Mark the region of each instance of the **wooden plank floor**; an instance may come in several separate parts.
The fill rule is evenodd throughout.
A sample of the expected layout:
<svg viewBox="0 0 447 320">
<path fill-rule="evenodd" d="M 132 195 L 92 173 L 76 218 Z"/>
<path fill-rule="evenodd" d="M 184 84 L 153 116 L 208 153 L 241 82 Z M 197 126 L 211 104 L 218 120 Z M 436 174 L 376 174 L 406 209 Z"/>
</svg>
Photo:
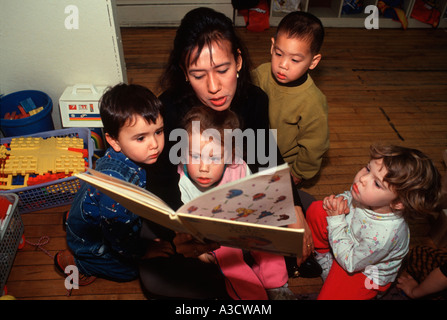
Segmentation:
<svg viewBox="0 0 447 320">
<path fill-rule="evenodd" d="M 373 142 L 393 143 L 418 148 L 429 155 L 444 175 L 445 169 L 442 160 L 442 153 L 447 147 L 447 30 L 415 29 L 406 30 L 392 29 L 369 30 L 329 28 L 322 51 L 323 59 L 312 75 L 319 88 L 326 94 L 329 105 L 329 118 L 331 146 L 324 159 L 321 174 L 302 189 L 320 199 L 329 194 L 342 192 L 348 188 L 357 170 L 369 160 L 368 147 Z M 127 283 L 117 283 L 99 279 L 91 285 L 74 291 L 68 298 L 63 278 L 55 271 L 51 257 L 58 251 L 66 248 L 65 233 L 62 227 L 62 215 L 68 206 L 44 211 L 23 214 L 26 240 L 34 244 L 43 236 L 49 237 L 49 242 L 44 247 L 47 253 L 28 244 L 18 252 L 7 283 L 8 293 L 19 299 L 144 299 L 138 280 Z M 156 93 L 160 93 L 157 83 L 170 49 L 176 29 L 123 28 L 122 38 L 129 82 L 145 85 Z M 251 33 L 241 28 L 240 33 L 245 40 L 255 66 L 269 60 L 270 39 L 273 33 L 273 29 L 260 33 Z M 422 244 L 433 244 L 428 236 L 430 220 L 418 220 L 410 225 L 412 234 L 411 245 Z M 321 286 L 321 279 L 298 279 L 289 280 L 290 287 L 296 294 L 316 294 Z"/>
</svg>

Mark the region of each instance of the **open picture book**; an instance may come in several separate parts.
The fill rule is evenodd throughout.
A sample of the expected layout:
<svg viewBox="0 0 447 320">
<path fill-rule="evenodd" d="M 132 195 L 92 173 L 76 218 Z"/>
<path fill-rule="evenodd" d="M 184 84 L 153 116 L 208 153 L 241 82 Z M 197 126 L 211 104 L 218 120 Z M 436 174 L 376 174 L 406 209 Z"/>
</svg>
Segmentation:
<svg viewBox="0 0 447 320">
<path fill-rule="evenodd" d="M 304 229 L 286 228 L 287 225 L 296 222 L 291 180 L 288 165 L 284 164 L 211 189 L 174 211 L 161 199 L 148 191 L 135 185 L 90 169 L 87 172 L 76 174 L 78 178 L 93 186 L 139 216 L 175 231 L 191 234 L 200 241 L 212 240 L 219 243 L 223 246 L 234 247 L 249 250 L 264 251 L 286 256 L 301 256 Z"/>
</svg>

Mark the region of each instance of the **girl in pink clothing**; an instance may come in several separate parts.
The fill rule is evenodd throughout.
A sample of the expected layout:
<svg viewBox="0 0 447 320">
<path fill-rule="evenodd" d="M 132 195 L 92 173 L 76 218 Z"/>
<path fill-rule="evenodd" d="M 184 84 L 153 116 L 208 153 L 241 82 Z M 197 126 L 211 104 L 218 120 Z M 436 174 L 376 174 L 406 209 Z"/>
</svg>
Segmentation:
<svg viewBox="0 0 447 320">
<path fill-rule="evenodd" d="M 242 178 L 251 173 L 246 163 L 235 156 L 235 149 L 225 150 L 224 144 L 225 139 L 232 130 L 239 128 L 239 122 L 236 114 L 229 110 L 217 111 L 207 107 L 202 106 L 191 109 L 184 118 L 183 125 L 189 136 L 189 145 L 187 155 L 177 169 L 180 175 L 179 186 L 184 204 L 193 199 L 209 188 Z M 294 295 L 287 287 L 288 277 L 284 257 L 268 253 L 252 251 L 248 252 L 239 249 L 221 246 L 218 250 L 200 255 L 199 259 L 205 262 L 216 263 L 220 268 L 225 277 L 227 292 L 232 299 L 254 300 L 279 299 L 295 299 Z"/>
</svg>

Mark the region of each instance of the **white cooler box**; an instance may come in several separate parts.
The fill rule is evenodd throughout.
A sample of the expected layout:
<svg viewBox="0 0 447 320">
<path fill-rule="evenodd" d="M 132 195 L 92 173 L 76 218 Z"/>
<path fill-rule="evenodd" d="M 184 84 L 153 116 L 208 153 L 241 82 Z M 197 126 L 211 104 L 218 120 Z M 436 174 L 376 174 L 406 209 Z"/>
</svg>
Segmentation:
<svg viewBox="0 0 447 320">
<path fill-rule="evenodd" d="M 100 116 L 99 109 L 99 101 L 107 87 L 105 86 L 95 86 L 91 84 L 78 84 L 66 88 L 59 101 L 61 117 L 63 127 L 85 127 L 102 128 L 103 126 Z"/>
</svg>

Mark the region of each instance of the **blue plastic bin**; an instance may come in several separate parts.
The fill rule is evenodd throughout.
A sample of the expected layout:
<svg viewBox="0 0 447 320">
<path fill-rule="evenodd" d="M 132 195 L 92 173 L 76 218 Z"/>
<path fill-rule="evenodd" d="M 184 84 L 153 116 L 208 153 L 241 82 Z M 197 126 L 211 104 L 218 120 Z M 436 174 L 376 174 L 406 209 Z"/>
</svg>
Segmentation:
<svg viewBox="0 0 447 320">
<path fill-rule="evenodd" d="M 44 92 L 33 90 L 26 90 L 24 91 L 20 91 L 6 95 L 0 99 L 0 119 L 1 129 L 5 137 L 9 137 L 25 135 L 41 132 L 54 130 L 54 126 L 51 114 L 53 104 L 51 98 Z M 25 118 L 10 120 L 4 119 L 5 114 L 8 113 L 15 112 L 20 113 L 18 106 L 20 102 L 28 98 L 31 98 L 37 107 L 37 108 L 43 106 L 43 110 L 35 114 Z"/>
</svg>

